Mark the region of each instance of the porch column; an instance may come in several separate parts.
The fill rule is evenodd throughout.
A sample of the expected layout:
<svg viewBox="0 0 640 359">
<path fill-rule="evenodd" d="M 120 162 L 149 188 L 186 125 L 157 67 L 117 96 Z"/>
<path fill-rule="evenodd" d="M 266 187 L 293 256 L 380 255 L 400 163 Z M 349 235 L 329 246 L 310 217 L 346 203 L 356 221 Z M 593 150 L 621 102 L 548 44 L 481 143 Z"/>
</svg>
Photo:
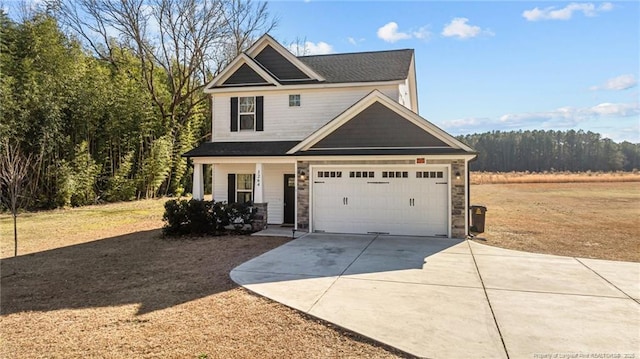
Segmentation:
<svg viewBox="0 0 640 359">
<path fill-rule="evenodd" d="M 204 195 L 203 167 L 203 164 L 198 163 L 194 163 L 193 182 L 193 186 L 192 193 L 193 199 L 202 200 Z"/>
<path fill-rule="evenodd" d="M 256 163 L 255 172 L 255 178 L 254 199 L 253 203 L 264 203 L 264 197 L 263 164 L 261 163 Z"/>
<path fill-rule="evenodd" d="M 216 196 L 215 198 L 216 192 L 216 165 L 212 163 L 211 166 L 211 200 L 214 201 L 216 200 Z"/>
</svg>

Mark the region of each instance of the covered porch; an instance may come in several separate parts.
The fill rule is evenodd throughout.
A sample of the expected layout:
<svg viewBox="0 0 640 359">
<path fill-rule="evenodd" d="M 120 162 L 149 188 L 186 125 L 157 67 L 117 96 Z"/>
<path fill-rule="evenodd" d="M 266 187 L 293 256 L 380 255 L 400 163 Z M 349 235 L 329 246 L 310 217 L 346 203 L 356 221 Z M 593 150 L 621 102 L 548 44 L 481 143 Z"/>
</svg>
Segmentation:
<svg viewBox="0 0 640 359">
<path fill-rule="evenodd" d="M 252 158 L 240 157 L 197 157 L 193 159 L 194 165 L 192 194 L 194 199 L 205 199 L 205 181 L 211 181 L 211 199 L 217 201 L 225 201 L 231 203 L 238 203 L 249 202 L 257 204 L 266 204 L 267 212 L 267 224 L 274 225 L 280 225 L 287 224 L 295 227 L 296 222 L 297 203 L 296 199 L 298 170 L 295 159 L 288 157 Z"/>
</svg>

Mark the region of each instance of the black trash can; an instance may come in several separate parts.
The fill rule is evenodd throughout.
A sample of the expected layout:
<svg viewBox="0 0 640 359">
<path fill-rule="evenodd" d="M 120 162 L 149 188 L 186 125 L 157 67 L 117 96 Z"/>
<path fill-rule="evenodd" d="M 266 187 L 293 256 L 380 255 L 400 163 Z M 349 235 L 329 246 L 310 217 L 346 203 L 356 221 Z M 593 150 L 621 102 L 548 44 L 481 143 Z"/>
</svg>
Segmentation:
<svg viewBox="0 0 640 359">
<path fill-rule="evenodd" d="M 471 213 L 471 224 L 470 231 L 477 233 L 483 233 L 485 229 L 485 215 L 488 209 L 484 206 L 474 205 L 470 207 Z"/>
</svg>

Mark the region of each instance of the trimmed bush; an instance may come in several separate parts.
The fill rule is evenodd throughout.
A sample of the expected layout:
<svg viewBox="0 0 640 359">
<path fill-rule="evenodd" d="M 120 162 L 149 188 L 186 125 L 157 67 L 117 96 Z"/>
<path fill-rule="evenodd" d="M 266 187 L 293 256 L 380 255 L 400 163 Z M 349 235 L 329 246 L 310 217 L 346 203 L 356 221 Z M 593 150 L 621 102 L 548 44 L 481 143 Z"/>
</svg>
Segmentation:
<svg viewBox="0 0 640 359">
<path fill-rule="evenodd" d="M 165 203 L 165 212 L 163 216 L 163 220 L 165 224 L 163 228 L 163 233 L 170 236 L 191 235 L 221 235 L 229 231 L 233 231 L 237 233 L 247 233 L 251 231 L 251 222 L 255 213 L 255 209 L 249 204 L 245 204 L 208 201 L 191 199 L 192 200 L 170 200 Z"/>
</svg>

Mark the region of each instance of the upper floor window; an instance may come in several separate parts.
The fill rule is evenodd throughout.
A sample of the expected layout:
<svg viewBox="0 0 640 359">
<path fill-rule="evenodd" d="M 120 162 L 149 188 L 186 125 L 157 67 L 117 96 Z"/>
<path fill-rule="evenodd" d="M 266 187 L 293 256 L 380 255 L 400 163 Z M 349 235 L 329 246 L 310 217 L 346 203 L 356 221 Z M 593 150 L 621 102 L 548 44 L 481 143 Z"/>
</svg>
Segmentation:
<svg viewBox="0 0 640 359">
<path fill-rule="evenodd" d="M 239 130 L 255 130 L 255 97 L 239 97 Z"/>
<path fill-rule="evenodd" d="M 244 131 L 264 131 L 264 96 L 248 96 L 246 97 L 230 97 L 230 128 L 231 132 Z"/>
<path fill-rule="evenodd" d="M 300 94 L 296 94 L 294 95 L 289 95 L 289 107 L 300 107 L 301 103 L 301 101 Z"/>
</svg>

